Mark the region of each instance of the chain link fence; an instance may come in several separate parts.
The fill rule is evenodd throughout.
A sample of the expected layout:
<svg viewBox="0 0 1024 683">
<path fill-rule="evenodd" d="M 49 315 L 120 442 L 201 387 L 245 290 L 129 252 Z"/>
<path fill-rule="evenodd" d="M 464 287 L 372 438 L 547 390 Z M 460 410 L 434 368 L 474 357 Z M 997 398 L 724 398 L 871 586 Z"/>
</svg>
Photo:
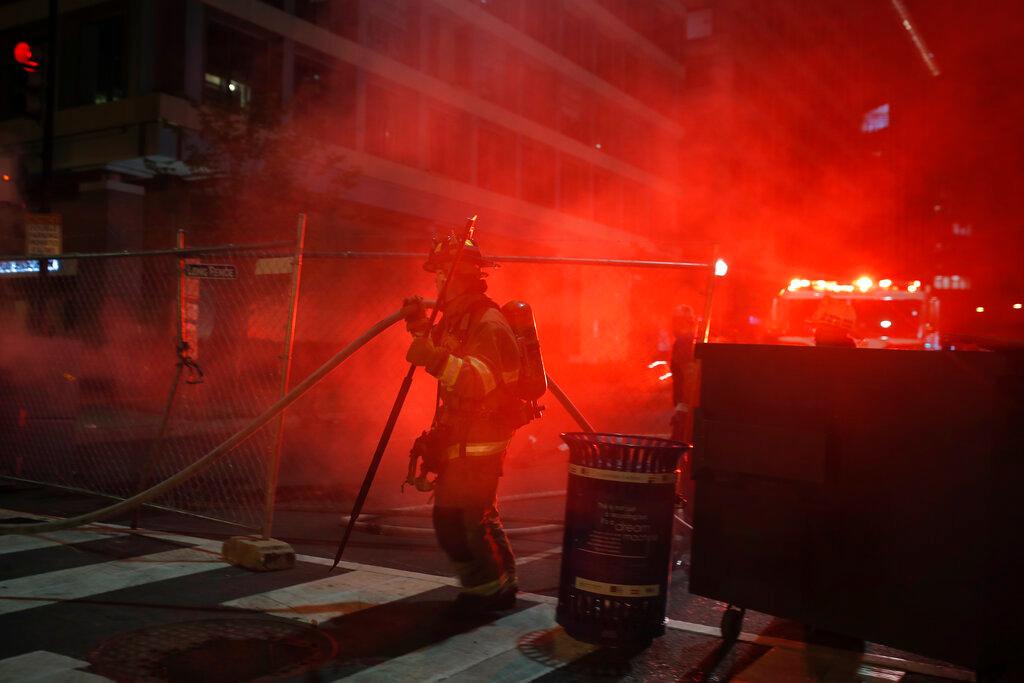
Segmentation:
<svg viewBox="0 0 1024 683">
<path fill-rule="evenodd" d="M 280 397 L 291 306 L 294 244 L 60 258 L 58 271 L 0 277 L 0 429 L 7 444 L 0 455 L 0 475 L 76 488 L 123 499 L 181 470 L 236 432 Z M 673 307 L 684 302 L 700 313 L 711 278 L 707 263 L 674 264 L 498 257 L 502 265 L 489 274 L 489 293 L 500 305 L 514 298 L 528 301 L 534 309 L 547 370 L 597 430 L 666 435 L 673 408 L 667 366 L 672 342 L 670 322 Z M 286 410 L 277 505 L 346 509 L 358 489 L 407 367 L 404 357 L 409 338 L 400 324 L 377 337 Z M 422 269 L 422 254 L 323 252 L 305 249 L 296 311 L 290 387 L 296 384 L 414 294 L 434 297 L 433 276 Z M 158 499 L 156 504 L 259 529 L 279 422 L 272 420 L 213 467 Z M 580 429 L 550 394 L 541 399 L 547 414 L 519 431 L 510 449 L 503 492 L 508 496 L 563 487 L 566 455 L 558 434 Z M 387 450 L 367 510 L 409 505 L 399 492 L 412 440 L 430 423 L 436 383 L 422 371 L 417 377 Z M 180 333 L 190 344 L 186 363 L 176 353 Z"/>
<path fill-rule="evenodd" d="M 3 382 L 0 415 L 6 447 L 0 456 L 0 474 L 126 498 L 186 467 L 245 424 L 279 397 L 284 333 L 287 321 L 291 257 L 286 249 L 225 249 L 146 254 L 86 255 L 56 259 L 47 275 L 28 274 L 0 279 L 0 371 Z M 272 429 L 264 428 L 204 473 L 159 499 L 156 504 L 254 527 L 260 519 L 267 461 L 273 440 Z M 179 356 L 179 336 L 183 326 L 188 348 Z"/>
</svg>

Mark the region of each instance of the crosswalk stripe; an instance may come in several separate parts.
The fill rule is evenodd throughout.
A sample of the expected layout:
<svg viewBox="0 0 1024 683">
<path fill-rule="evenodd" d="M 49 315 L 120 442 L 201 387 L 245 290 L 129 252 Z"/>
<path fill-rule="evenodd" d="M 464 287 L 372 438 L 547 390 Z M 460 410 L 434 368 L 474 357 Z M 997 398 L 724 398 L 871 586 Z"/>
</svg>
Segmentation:
<svg viewBox="0 0 1024 683">
<path fill-rule="evenodd" d="M 0 555 L 63 545 L 70 545 L 111 538 L 114 534 L 107 534 L 88 531 L 69 530 L 33 535 L 8 535 L 0 536 Z"/>
<path fill-rule="evenodd" d="M 218 556 L 192 548 L 177 548 L 168 551 L 28 576 L 0 582 L 0 614 L 16 612 L 63 600 L 69 600 L 217 569 L 226 565 Z"/>
<path fill-rule="evenodd" d="M 0 683 L 12 682 L 25 683 L 42 683 L 47 681 L 55 683 L 74 683 L 80 681 L 84 683 L 97 683 L 110 680 L 104 677 L 78 670 L 89 666 L 89 663 L 59 654 L 40 650 L 0 660 Z"/>
<path fill-rule="evenodd" d="M 443 582 L 357 570 L 309 582 L 225 602 L 225 606 L 261 611 L 292 619 L 321 623 L 332 618 L 352 613 L 378 605 L 402 599 L 438 588 Z"/>
<path fill-rule="evenodd" d="M 418 650 L 392 659 L 344 678 L 347 681 L 379 682 L 384 681 L 422 682 L 444 680 L 465 672 L 489 660 L 514 650 L 519 639 L 529 633 L 554 628 L 554 610 L 550 605 L 542 604 L 510 615 Z"/>
<path fill-rule="evenodd" d="M 482 681 L 493 683 L 525 683 L 544 676 L 555 669 L 568 664 L 599 649 L 597 646 L 574 640 L 560 628 L 553 628 L 539 634 L 546 647 L 540 658 L 529 657 L 517 646 L 449 677 L 445 683 L 476 683 Z"/>
</svg>

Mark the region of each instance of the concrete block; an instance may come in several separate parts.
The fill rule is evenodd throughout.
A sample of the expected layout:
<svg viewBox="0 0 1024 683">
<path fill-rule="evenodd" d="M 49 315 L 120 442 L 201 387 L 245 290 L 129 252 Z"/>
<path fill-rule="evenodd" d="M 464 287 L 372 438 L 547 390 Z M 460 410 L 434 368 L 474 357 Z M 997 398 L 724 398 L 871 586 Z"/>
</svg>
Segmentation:
<svg viewBox="0 0 1024 683">
<path fill-rule="evenodd" d="M 292 568 L 295 563 L 295 554 L 293 548 L 287 543 L 273 539 L 268 539 L 252 536 L 235 536 L 225 541 L 222 548 L 222 555 L 226 562 L 256 571 L 272 571 Z"/>
</svg>

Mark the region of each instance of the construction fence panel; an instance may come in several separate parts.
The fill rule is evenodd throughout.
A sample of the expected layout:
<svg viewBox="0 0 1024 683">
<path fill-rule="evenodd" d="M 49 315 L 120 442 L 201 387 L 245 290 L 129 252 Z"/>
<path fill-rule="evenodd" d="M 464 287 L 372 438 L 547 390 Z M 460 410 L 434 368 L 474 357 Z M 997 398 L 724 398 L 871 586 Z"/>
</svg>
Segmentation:
<svg viewBox="0 0 1024 683">
<path fill-rule="evenodd" d="M 0 365 L 2 388 L 0 426 L 10 445 L 0 453 L 0 474 L 124 498 L 185 468 L 250 421 L 277 398 L 280 390 L 281 358 L 290 291 L 290 256 L 286 250 L 254 251 L 241 249 L 60 258 L 56 271 L 1 279 Z M 205 472 L 155 500 L 154 504 L 253 527 L 259 526 L 267 465 L 273 440 L 272 425 L 262 429 Z M 179 365 L 178 340 L 183 319 L 190 363 Z"/>
</svg>

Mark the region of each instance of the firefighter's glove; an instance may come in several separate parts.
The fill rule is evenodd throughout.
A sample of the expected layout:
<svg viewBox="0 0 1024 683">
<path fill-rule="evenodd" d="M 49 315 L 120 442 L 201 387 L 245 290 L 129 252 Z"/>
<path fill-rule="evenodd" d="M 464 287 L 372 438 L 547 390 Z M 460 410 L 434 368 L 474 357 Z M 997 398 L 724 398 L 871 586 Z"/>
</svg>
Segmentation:
<svg viewBox="0 0 1024 683">
<path fill-rule="evenodd" d="M 441 372 L 449 356 L 448 352 L 435 346 L 428 334 L 414 337 L 407 351 L 406 360 L 416 366 L 423 366 L 431 375 L 438 376 Z"/>
<path fill-rule="evenodd" d="M 428 334 L 430 327 L 430 322 L 426 315 L 422 297 L 418 296 L 412 296 L 403 300 L 403 308 L 410 306 L 416 307 L 405 317 L 407 331 L 415 336 Z"/>
</svg>

